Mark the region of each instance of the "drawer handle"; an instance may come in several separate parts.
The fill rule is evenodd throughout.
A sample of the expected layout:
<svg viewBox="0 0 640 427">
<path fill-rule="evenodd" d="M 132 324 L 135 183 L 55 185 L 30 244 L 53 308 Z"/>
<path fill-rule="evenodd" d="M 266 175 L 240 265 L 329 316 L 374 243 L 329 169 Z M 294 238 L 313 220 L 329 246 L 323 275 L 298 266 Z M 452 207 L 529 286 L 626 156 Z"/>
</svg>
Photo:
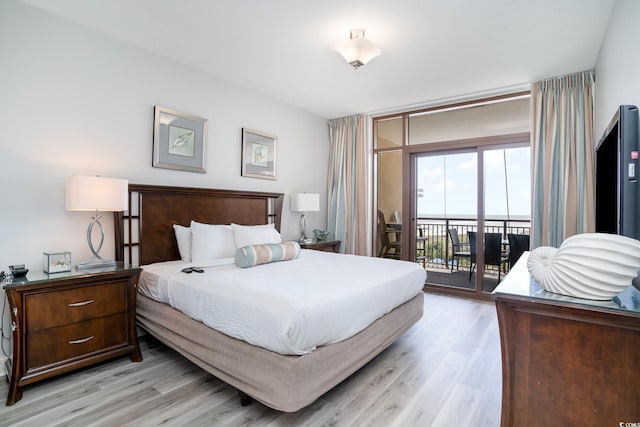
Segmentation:
<svg viewBox="0 0 640 427">
<path fill-rule="evenodd" d="M 71 344 L 81 344 L 89 341 L 95 337 L 93 336 L 88 336 L 90 337 L 82 338 L 83 339 L 72 340 L 67 343 Z"/>
<path fill-rule="evenodd" d="M 84 306 L 90 304 L 94 302 L 94 300 L 89 300 L 85 301 L 73 303 L 68 304 L 69 307 L 73 307 Z"/>
</svg>

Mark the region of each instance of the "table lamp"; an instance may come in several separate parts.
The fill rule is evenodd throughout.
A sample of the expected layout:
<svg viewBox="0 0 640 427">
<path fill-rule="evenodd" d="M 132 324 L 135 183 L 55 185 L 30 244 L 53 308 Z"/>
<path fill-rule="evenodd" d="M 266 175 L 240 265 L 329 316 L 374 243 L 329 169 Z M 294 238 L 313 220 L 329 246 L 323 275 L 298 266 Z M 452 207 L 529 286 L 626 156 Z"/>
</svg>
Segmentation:
<svg viewBox="0 0 640 427">
<path fill-rule="evenodd" d="M 107 211 L 114 212 L 127 210 L 128 183 L 126 179 L 107 178 L 98 176 L 72 176 L 67 179 L 65 207 L 69 211 L 96 211 L 95 215 L 89 225 L 87 232 L 87 241 L 93 256 L 88 260 L 77 265 L 76 269 L 80 270 L 85 269 L 108 267 L 117 265 L 115 261 L 102 258 L 99 253 L 104 240 L 104 230 L 100 220 L 99 211 Z M 92 232 L 95 225 L 99 226 L 100 234 L 100 241 L 96 250 L 92 242 Z"/>
<path fill-rule="evenodd" d="M 306 216 L 306 212 L 312 212 L 319 211 L 319 194 L 313 193 L 297 193 L 291 195 L 290 206 L 291 211 L 301 213 L 300 222 L 301 236 L 298 241 L 302 244 L 311 243 L 313 239 L 306 237 L 306 229 L 307 225 Z"/>
</svg>

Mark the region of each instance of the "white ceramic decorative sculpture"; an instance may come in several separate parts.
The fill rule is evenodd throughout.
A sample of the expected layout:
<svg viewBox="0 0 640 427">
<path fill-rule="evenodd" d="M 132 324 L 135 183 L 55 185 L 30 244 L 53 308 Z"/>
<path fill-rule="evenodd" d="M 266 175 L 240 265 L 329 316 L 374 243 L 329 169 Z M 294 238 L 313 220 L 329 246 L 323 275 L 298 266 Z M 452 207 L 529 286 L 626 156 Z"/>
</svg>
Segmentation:
<svg viewBox="0 0 640 427">
<path fill-rule="evenodd" d="M 629 286 L 640 269 L 640 241 L 624 236 L 600 233 L 585 233 L 569 237 L 557 248 L 544 246 L 534 249 L 529 256 L 527 265 L 532 278 L 544 289 L 554 293 L 592 300 L 610 300 Z"/>
</svg>

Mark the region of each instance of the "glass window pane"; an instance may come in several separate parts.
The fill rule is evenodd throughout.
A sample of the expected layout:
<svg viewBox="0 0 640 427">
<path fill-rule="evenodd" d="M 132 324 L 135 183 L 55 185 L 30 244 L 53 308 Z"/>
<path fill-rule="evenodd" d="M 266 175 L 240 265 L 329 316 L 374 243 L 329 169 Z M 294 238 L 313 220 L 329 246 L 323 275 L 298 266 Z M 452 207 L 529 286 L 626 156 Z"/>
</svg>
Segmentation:
<svg viewBox="0 0 640 427">
<path fill-rule="evenodd" d="M 485 219 L 528 219 L 530 215 L 530 147 L 520 147 L 518 148 L 498 149 L 485 151 L 484 156 L 485 215 Z"/>
<path fill-rule="evenodd" d="M 388 119 L 377 121 L 377 135 L 376 148 L 385 148 L 402 147 L 402 117 L 397 117 L 399 118 Z"/>
<path fill-rule="evenodd" d="M 473 153 L 462 153 L 460 154 L 452 154 L 420 157 L 417 164 L 418 216 L 457 218 L 476 218 L 477 170 L 477 155 Z"/>
<path fill-rule="evenodd" d="M 450 110 L 437 111 L 426 113 L 417 113 L 409 117 L 409 141 L 410 145 L 492 136 L 526 132 L 530 131 L 529 97 L 511 100 L 489 104 Z"/>
<path fill-rule="evenodd" d="M 529 147 L 518 147 L 516 148 L 494 149 L 484 151 L 484 179 L 485 233 L 492 233 L 500 243 L 490 244 L 489 234 L 485 234 L 485 264 L 482 287 L 483 292 L 492 292 L 502 277 L 509 271 L 511 250 L 508 238 L 509 234 L 528 235 L 530 230 L 530 178 Z"/>
<path fill-rule="evenodd" d="M 377 209 L 382 212 L 386 223 L 395 222 L 395 211 L 401 212 L 402 206 L 402 151 L 391 151 L 377 154 L 377 182 L 378 204 Z M 401 232 L 389 237 L 393 241 L 400 241 L 401 237 Z M 376 254 L 380 253 L 381 237 L 377 239 L 378 248 L 376 248 Z"/>
<path fill-rule="evenodd" d="M 417 191 L 418 195 L 417 204 L 418 217 L 443 217 L 446 215 L 445 202 L 445 181 L 444 156 L 418 157 L 417 168 Z"/>
<path fill-rule="evenodd" d="M 377 166 L 378 174 L 378 208 L 386 214 L 386 218 L 389 218 L 395 210 L 400 210 L 402 205 L 401 193 L 402 183 L 402 155 L 400 151 L 378 153 L 378 162 Z"/>
<path fill-rule="evenodd" d="M 507 170 L 509 210 L 510 218 L 519 219 L 530 219 L 531 211 L 531 184 L 530 161 L 530 147 L 523 147 L 519 148 L 505 149 Z"/>
<path fill-rule="evenodd" d="M 492 150 L 484 152 L 484 185 L 485 191 L 484 193 L 485 219 L 501 219 L 509 217 L 508 216 L 506 189 L 506 181 L 505 176 L 506 172 L 504 158 L 504 150 Z"/>
<path fill-rule="evenodd" d="M 474 289 L 475 283 L 470 275 L 471 265 L 470 249 L 468 243 L 468 233 L 476 231 L 477 223 L 477 152 L 425 155 L 416 159 L 417 208 L 418 226 L 426 240 L 424 248 L 423 262 L 428 272 L 428 283 L 467 289 Z M 454 243 L 452 235 L 456 236 L 456 247 Z"/>
</svg>

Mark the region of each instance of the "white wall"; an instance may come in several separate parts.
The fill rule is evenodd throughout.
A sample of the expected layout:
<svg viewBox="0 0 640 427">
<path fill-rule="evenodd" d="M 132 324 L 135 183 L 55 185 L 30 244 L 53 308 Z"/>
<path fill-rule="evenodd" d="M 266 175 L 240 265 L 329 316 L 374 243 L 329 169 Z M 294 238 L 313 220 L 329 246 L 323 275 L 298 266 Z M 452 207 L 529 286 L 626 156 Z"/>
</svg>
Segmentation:
<svg viewBox="0 0 640 427">
<path fill-rule="evenodd" d="M 616 0 L 599 54 L 595 69 L 596 81 L 595 114 L 595 130 L 596 142 L 599 140 L 619 105 L 628 104 L 640 106 L 640 42 L 640 2 L 636 0 Z"/>
<path fill-rule="evenodd" d="M 134 183 L 239 189 L 285 193 L 282 232 L 284 239 L 298 238 L 298 214 L 289 212 L 289 193 L 302 191 L 321 193 L 321 212 L 308 214 L 308 228 L 326 228 L 326 178 L 328 158 L 328 132 L 326 119 L 262 95 L 221 81 L 212 76 L 124 43 L 14 0 L 1 0 L 0 5 L 0 190 L 2 201 L 0 228 L 0 270 L 6 270 L 9 264 L 23 263 L 33 270 L 42 269 L 42 251 L 71 250 L 74 264 L 90 257 L 85 235 L 90 213 L 64 211 L 65 180 L 72 174 L 125 178 Z M 152 166 L 153 105 L 159 105 L 209 119 L 207 174 L 156 168 Z M 241 130 L 244 126 L 278 136 L 277 181 L 240 177 Z M 101 255 L 114 256 L 112 214 L 107 214 L 104 221 L 106 237 Z"/>
<path fill-rule="evenodd" d="M 226 83 L 206 74 L 108 37 L 16 1 L 10 0 L 0 4 L 0 113 L 2 128 L 0 136 L 3 207 L 0 258 L 0 270 L 13 263 L 25 263 L 29 268 L 40 269 L 42 251 L 70 249 L 75 262 L 89 256 L 85 235 L 90 213 L 71 213 L 64 210 L 64 190 L 66 177 L 73 174 L 99 175 L 129 179 L 132 183 L 141 183 L 285 192 L 283 231 L 284 238 L 296 238 L 298 231 L 298 214 L 288 213 L 288 196 L 292 191 L 320 192 L 323 212 L 326 206 L 326 177 L 328 153 L 328 133 L 325 119 L 257 93 Z M 209 118 L 207 173 L 203 174 L 151 167 L 154 104 Z M 244 126 L 278 136 L 277 181 L 240 177 L 241 130 Z M 324 228 L 326 220 L 324 213 L 309 213 L 309 228 Z M 113 252 L 111 215 L 107 213 L 108 239 L 103 250 Z"/>
</svg>

